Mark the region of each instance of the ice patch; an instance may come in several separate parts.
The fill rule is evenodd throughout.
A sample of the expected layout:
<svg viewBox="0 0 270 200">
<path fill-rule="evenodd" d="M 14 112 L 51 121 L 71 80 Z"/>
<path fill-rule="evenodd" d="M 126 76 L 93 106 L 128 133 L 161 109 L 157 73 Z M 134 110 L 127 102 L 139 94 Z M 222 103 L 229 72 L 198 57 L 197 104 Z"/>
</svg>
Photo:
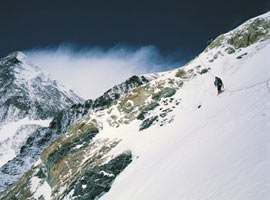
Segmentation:
<svg viewBox="0 0 270 200">
<path fill-rule="evenodd" d="M 101 174 L 103 174 L 103 176 L 114 177 L 114 175 L 110 173 L 108 173 L 102 170 L 100 173 Z"/>
<path fill-rule="evenodd" d="M 82 185 L 82 187 L 84 190 L 87 186 L 88 185 Z"/>
</svg>

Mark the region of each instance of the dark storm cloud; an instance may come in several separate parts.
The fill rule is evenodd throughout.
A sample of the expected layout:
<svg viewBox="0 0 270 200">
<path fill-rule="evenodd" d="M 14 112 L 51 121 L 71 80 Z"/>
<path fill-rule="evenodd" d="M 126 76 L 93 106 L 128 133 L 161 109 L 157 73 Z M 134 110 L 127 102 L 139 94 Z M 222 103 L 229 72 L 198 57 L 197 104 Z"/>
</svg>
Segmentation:
<svg viewBox="0 0 270 200">
<path fill-rule="evenodd" d="M 108 1 L 100 0 L 96 1 L 82 0 L 56 0 L 52 1 L 44 0 L 10 0 L 1 2 L 0 11 L 0 53 L 1 57 L 12 51 L 29 49 L 51 45 L 58 45 L 64 42 L 73 43 L 80 46 L 93 46 L 97 45 L 105 47 L 111 47 L 119 43 L 130 44 L 139 46 L 150 45 L 154 45 L 166 54 L 182 49 L 181 56 L 193 57 L 204 48 L 207 40 L 229 30 L 243 21 L 267 11 L 270 10 L 269 0 L 248 1 L 244 0 L 197 1 L 193 0 L 186 1 L 172 0 L 150 0 L 138 1 L 120 0 Z"/>
</svg>

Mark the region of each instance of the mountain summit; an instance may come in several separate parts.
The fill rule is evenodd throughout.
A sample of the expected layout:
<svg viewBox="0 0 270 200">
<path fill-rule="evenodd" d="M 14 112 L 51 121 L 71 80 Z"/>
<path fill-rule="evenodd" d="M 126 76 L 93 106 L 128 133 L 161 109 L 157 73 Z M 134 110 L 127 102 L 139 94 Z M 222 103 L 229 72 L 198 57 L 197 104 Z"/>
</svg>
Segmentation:
<svg viewBox="0 0 270 200">
<path fill-rule="evenodd" d="M 67 110 L 62 111 L 52 121 L 49 128 L 38 134 L 39 142 L 32 137 L 21 150 L 22 154 L 29 151 L 39 144 L 46 144 L 38 159 L 18 181 L 5 189 L 0 195 L 2 200 L 17 199 L 76 200 L 80 199 L 95 200 L 99 199 L 106 200 L 162 200 L 166 199 L 175 200 L 183 199 L 222 200 L 257 199 L 266 200 L 270 198 L 269 182 L 270 182 L 269 138 L 270 122 L 270 61 L 269 57 L 270 47 L 270 12 L 249 20 L 235 29 L 218 37 L 198 56 L 182 67 L 171 71 L 132 78 L 106 92 L 100 98 L 74 105 Z M 226 87 L 222 94 L 218 95 L 213 83 L 215 76 L 221 77 Z M 11 172 L 16 164 L 11 164 L 0 170 Z M 54 134 L 60 137 L 50 137 Z"/>
<path fill-rule="evenodd" d="M 46 119 L 51 118 L 56 115 L 59 111 L 73 104 L 83 102 L 83 99 L 76 95 L 73 91 L 66 88 L 62 85 L 43 72 L 37 66 L 33 65 L 23 53 L 19 52 L 15 52 L 8 55 L 7 57 L 0 59 L 0 100 L 0 124 L 6 122 L 17 121 L 26 117 L 33 119 Z"/>
</svg>

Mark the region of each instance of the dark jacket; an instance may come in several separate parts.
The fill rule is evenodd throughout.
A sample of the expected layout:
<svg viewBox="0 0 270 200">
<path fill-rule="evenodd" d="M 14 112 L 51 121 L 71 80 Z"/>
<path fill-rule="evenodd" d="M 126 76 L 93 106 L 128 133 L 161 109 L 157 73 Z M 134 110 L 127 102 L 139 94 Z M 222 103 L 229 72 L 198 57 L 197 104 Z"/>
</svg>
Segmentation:
<svg viewBox="0 0 270 200">
<path fill-rule="evenodd" d="M 219 77 L 215 77 L 214 85 L 217 87 L 219 86 L 223 86 L 223 82 L 222 81 Z"/>
</svg>

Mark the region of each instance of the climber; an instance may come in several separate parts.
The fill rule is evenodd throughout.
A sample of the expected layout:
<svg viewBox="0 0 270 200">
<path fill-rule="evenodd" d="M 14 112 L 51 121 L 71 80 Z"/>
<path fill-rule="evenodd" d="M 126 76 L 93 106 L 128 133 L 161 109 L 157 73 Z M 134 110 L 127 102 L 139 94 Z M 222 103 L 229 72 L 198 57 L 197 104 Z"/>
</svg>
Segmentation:
<svg viewBox="0 0 270 200">
<path fill-rule="evenodd" d="M 215 76 L 215 79 L 214 84 L 217 88 L 218 95 L 219 94 L 222 92 L 221 88 L 223 87 L 224 90 L 224 86 L 222 81 L 219 77 Z"/>
</svg>

